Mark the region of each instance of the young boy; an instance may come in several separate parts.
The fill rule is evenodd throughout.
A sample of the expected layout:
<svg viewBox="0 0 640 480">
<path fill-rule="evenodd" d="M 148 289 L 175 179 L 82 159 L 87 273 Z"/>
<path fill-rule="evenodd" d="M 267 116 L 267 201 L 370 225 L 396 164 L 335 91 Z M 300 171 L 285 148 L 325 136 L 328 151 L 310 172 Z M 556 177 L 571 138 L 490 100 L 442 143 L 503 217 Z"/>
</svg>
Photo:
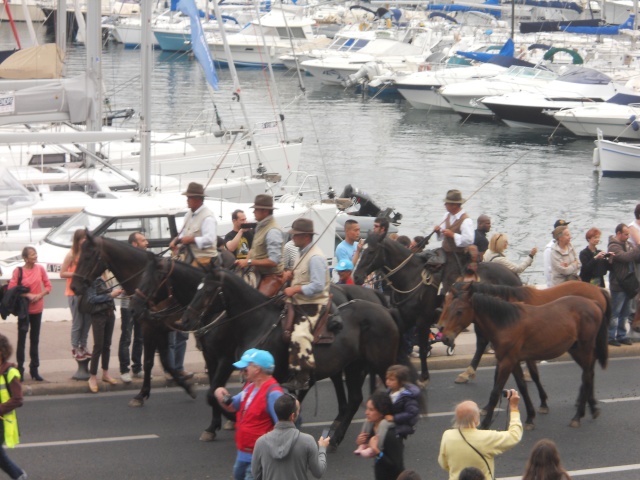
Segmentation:
<svg viewBox="0 0 640 480">
<path fill-rule="evenodd" d="M 338 274 L 339 279 L 338 284 L 355 284 L 351 276 L 354 267 L 352 261 L 345 259 L 341 259 L 338 263 L 335 268 L 335 269 Z"/>
</svg>

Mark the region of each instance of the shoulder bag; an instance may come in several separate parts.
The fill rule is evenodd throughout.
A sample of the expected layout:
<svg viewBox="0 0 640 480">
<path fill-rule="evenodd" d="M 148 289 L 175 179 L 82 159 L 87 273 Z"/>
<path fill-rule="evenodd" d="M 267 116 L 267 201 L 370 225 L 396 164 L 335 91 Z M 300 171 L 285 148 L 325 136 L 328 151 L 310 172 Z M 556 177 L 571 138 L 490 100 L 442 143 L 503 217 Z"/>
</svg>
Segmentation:
<svg viewBox="0 0 640 480">
<path fill-rule="evenodd" d="M 473 446 L 468 441 L 464 436 L 460 428 L 458 428 L 458 430 L 461 436 L 466 443 L 482 458 L 489 472 L 490 478 L 493 480 L 495 480 L 495 478 L 486 458 L 485 459 L 484 455 Z"/>
<path fill-rule="evenodd" d="M 640 290 L 640 284 L 635 274 L 635 270 L 633 262 L 629 262 L 629 270 L 627 274 L 622 279 L 616 274 L 616 278 L 621 288 L 625 293 L 628 297 L 632 298 L 636 296 Z"/>
</svg>

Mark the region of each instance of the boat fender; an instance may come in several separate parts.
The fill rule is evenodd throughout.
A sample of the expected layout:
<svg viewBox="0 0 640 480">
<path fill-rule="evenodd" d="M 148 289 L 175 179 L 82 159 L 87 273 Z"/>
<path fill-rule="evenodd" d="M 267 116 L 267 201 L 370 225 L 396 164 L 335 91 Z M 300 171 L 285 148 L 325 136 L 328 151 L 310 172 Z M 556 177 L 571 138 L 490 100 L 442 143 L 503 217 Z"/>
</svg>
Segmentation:
<svg viewBox="0 0 640 480">
<path fill-rule="evenodd" d="M 594 166 L 598 167 L 600 164 L 600 159 L 599 150 L 596 146 L 593 151 L 593 156 L 592 161 Z"/>
<path fill-rule="evenodd" d="M 636 119 L 637 118 L 636 115 L 631 115 L 631 116 L 626 124 L 631 126 L 633 130 L 637 132 L 640 128 L 640 127 Z"/>
</svg>

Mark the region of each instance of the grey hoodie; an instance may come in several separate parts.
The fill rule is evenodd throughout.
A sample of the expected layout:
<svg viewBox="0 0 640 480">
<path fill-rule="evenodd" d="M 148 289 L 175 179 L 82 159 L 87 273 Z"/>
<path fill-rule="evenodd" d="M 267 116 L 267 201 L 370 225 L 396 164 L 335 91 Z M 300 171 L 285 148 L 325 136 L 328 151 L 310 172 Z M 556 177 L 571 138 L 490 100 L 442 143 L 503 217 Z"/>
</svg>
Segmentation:
<svg viewBox="0 0 640 480">
<path fill-rule="evenodd" d="M 307 470 L 309 470 L 315 478 L 321 478 L 326 468 L 326 449 L 319 446 L 311 435 L 300 432 L 291 421 L 279 421 L 272 431 L 259 438 L 255 445 L 252 458 L 252 472 L 255 480 L 307 480 Z"/>
</svg>

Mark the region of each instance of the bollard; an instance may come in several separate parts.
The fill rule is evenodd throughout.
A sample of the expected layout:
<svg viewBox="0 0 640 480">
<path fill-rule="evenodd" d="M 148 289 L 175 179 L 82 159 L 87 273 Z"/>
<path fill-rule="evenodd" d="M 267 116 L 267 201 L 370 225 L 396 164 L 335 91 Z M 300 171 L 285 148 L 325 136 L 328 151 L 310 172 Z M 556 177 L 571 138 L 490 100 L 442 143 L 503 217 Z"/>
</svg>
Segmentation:
<svg viewBox="0 0 640 480">
<path fill-rule="evenodd" d="M 90 357 L 82 360 L 76 360 L 78 365 L 77 371 L 71 378 L 78 381 L 86 381 L 90 379 L 89 367 Z"/>
</svg>

